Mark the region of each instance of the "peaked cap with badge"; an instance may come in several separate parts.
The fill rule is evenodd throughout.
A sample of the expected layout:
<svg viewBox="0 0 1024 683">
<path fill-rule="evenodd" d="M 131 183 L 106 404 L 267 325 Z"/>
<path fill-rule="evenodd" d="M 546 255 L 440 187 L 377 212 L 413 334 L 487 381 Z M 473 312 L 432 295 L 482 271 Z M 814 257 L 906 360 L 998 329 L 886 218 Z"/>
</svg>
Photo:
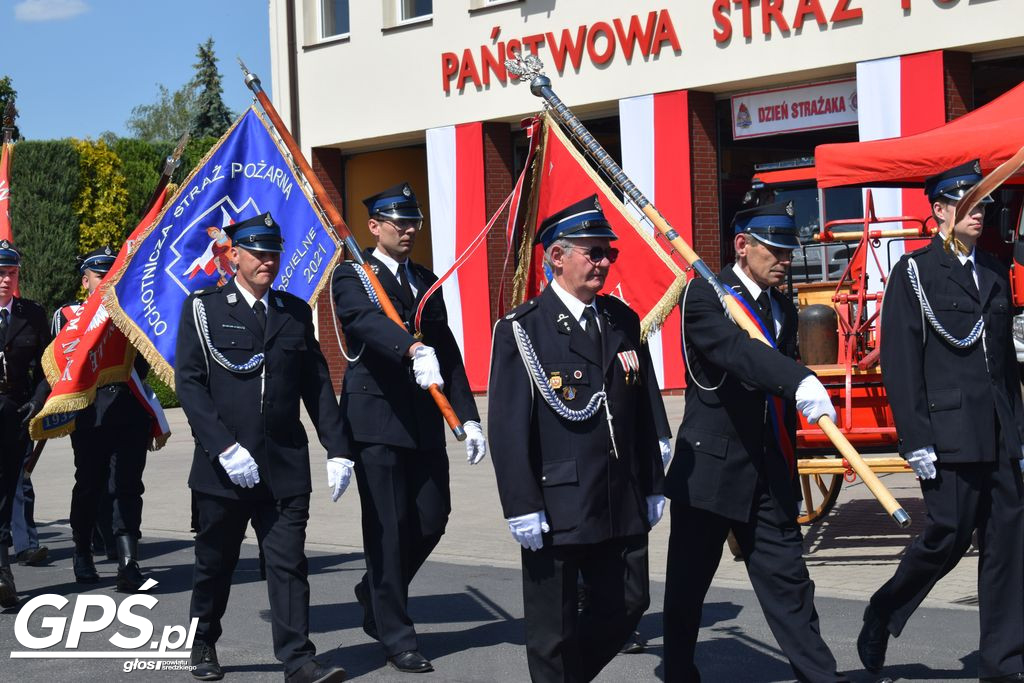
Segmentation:
<svg viewBox="0 0 1024 683">
<path fill-rule="evenodd" d="M 362 200 L 371 218 L 380 217 L 392 220 L 422 220 L 423 216 L 420 205 L 409 183 L 403 182 L 389 188 Z"/>
<path fill-rule="evenodd" d="M 83 255 L 78 255 L 77 260 L 80 274 L 84 275 L 86 270 L 90 270 L 102 275 L 108 273 L 117 257 L 109 245 L 103 245 Z"/>
<path fill-rule="evenodd" d="M 793 203 L 789 202 L 779 202 L 753 207 L 736 213 L 732 223 L 735 234 L 749 234 L 765 244 L 784 249 L 799 249 L 799 243 L 795 221 Z"/>
<path fill-rule="evenodd" d="M 604 237 L 615 241 L 617 237 L 603 213 L 597 194 L 593 194 L 580 200 L 551 215 L 542 222 L 537 232 L 535 242 L 541 243 L 546 251 L 557 239 L 570 239 L 588 237 Z"/>
<path fill-rule="evenodd" d="M 234 246 L 244 248 L 251 251 L 272 252 L 283 252 L 283 240 L 280 227 L 274 220 L 271 214 L 267 212 L 241 222 L 226 226 L 224 230 L 231 239 Z"/>
<path fill-rule="evenodd" d="M 19 251 L 14 247 L 12 243 L 7 240 L 0 240 L 0 267 L 20 267 L 21 256 Z"/>
<path fill-rule="evenodd" d="M 981 168 L 979 159 L 975 159 L 959 165 L 928 178 L 925 183 L 925 193 L 931 202 L 942 200 L 957 202 L 975 185 L 982 180 Z M 992 203 L 993 199 L 989 196 L 982 198 L 982 203 Z"/>
</svg>

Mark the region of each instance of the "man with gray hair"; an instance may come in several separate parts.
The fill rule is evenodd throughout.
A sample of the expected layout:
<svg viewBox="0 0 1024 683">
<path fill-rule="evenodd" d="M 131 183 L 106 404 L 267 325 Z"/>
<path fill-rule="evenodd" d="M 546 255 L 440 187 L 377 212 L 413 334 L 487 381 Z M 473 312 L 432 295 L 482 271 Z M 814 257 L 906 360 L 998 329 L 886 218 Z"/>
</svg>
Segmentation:
<svg viewBox="0 0 1024 683">
<path fill-rule="evenodd" d="M 649 605 L 648 532 L 661 518 L 663 467 L 654 415 L 656 395 L 648 390 L 651 361 L 637 315 L 619 299 L 598 294 L 619 251 L 609 245 L 616 237 L 603 213 L 594 194 L 545 219 L 536 236 L 546 249 L 545 261 L 555 276 L 542 294 L 515 309 L 495 326 L 489 392 L 489 438 L 503 512 L 513 536 L 521 544 L 527 655 L 533 681 L 592 680 L 620 649 Z M 581 576 L 590 598 L 577 615 L 577 576 Z"/>
</svg>

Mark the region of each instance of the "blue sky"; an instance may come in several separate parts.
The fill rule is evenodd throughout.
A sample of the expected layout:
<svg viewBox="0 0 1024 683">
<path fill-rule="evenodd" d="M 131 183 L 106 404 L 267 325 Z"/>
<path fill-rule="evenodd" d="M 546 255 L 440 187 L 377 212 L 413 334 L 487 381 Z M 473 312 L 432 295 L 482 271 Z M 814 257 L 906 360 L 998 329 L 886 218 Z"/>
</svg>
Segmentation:
<svg viewBox="0 0 1024 683">
<path fill-rule="evenodd" d="M 126 136 L 125 123 L 135 105 L 156 102 L 159 82 L 173 92 L 192 77 L 197 45 L 213 36 L 227 106 L 237 114 L 251 103 L 251 94 L 244 85 L 235 57 L 240 56 L 251 70 L 261 77 L 265 91 L 272 92 L 270 69 L 268 0 L 55 0 L 6 0 L 0 4 L 0 24 L 5 28 L 0 43 L 0 75 L 10 75 L 17 93 L 18 125 L 24 138 L 37 140 L 69 137 L 94 138 L 107 130 Z"/>
</svg>

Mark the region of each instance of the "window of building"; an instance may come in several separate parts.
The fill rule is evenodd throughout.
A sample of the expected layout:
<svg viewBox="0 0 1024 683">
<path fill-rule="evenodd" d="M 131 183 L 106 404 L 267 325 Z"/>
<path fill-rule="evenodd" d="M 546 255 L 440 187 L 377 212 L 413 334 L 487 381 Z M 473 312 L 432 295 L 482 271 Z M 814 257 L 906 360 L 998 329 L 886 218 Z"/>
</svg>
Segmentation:
<svg viewBox="0 0 1024 683">
<path fill-rule="evenodd" d="M 398 0 L 399 8 L 399 21 L 407 21 L 432 15 L 432 0 Z"/>
<path fill-rule="evenodd" d="M 322 0 L 321 27 L 321 37 L 324 38 L 347 35 L 350 31 L 349 8 L 349 4 L 348 0 Z"/>
<path fill-rule="evenodd" d="M 477 10 L 482 10 L 502 5 L 514 4 L 522 2 L 524 0 L 470 0 L 470 5 L 469 9 L 471 13 Z"/>
</svg>

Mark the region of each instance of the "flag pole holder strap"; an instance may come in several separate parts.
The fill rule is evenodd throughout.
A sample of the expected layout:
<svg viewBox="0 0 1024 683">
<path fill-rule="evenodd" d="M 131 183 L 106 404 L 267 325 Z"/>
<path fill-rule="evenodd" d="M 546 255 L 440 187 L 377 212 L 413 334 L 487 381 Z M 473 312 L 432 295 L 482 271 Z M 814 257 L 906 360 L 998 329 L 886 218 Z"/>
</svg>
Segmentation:
<svg viewBox="0 0 1024 683">
<path fill-rule="evenodd" d="M 205 307 L 200 297 L 193 298 L 193 311 L 198 334 L 205 341 L 210 357 L 222 367 L 230 372 L 238 374 L 247 374 L 261 369 L 264 363 L 265 354 L 261 352 L 256 354 L 245 363 L 241 364 L 232 363 L 215 347 L 209 334 L 208 323 Z"/>
</svg>

